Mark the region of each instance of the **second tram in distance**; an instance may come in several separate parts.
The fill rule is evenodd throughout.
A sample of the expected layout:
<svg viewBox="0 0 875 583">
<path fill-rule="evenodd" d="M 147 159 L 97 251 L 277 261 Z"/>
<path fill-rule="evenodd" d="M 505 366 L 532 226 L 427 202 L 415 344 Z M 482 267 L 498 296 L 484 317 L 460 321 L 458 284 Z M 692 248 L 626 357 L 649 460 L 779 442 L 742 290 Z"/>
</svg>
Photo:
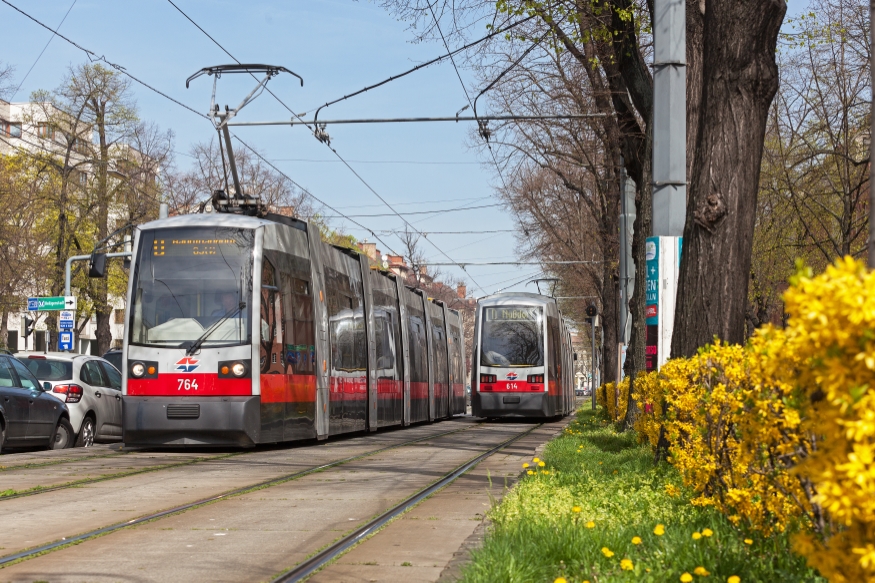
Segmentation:
<svg viewBox="0 0 875 583">
<path fill-rule="evenodd" d="M 218 212 L 178 216 L 151 222 L 136 228 L 128 300 L 129 320 L 125 330 L 122 362 L 124 443 L 134 445 L 250 445 L 311 438 L 447 418 L 465 411 L 465 355 L 460 314 L 404 285 L 400 278 L 371 268 L 367 256 L 322 243 L 318 228 L 297 219 L 269 214 L 262 218 Z"/>
<path fill-rule="evenodd" d="M 554 298 L 532 293 L 501 293 L 478 300 L 475 323 L 472 377 L 472 414 L 479 417 L 520 417 L 547 418 L 565 416 L 575 409 L 573 367 L 574 355 L 571 344 L 571 337 Z"/>
</svg>

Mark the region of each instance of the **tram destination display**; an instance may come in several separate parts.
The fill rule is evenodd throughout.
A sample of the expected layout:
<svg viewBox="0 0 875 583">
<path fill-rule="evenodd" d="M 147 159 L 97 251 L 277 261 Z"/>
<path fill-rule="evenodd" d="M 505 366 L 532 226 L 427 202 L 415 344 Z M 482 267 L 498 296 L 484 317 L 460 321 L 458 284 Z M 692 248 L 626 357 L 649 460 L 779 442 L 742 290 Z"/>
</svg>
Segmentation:
<svg viewBox="0 0 875 583">
<path fill-rule="evenodd" d="M 487 321 L 537 321 L 541 315 L 541 309 L 537 307 L 527 308 L 521 308 L 517 307 L 511 308 L 490 307 L 485 309 L 485 317 Z"/>
</svg>

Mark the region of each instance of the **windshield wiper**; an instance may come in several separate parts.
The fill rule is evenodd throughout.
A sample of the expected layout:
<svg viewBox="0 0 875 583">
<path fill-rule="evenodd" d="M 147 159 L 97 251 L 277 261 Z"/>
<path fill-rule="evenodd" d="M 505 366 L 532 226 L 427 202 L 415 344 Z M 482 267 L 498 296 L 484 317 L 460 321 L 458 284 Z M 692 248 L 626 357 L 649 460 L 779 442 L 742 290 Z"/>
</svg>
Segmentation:
<svg viewBox="0 0 875 583">
<path fill-rule="evenodd" d="M 204 332 L 186 351 L 186 356 L 191 356 L 200 348 L 203 343 L 219 326 L 230 318 L 234 316 L 247 306 L 245 302 L 240 302 L 237 307 L 234 308 L 228 312 L 206 330 Z M 179 347 L 185 346 L 184 344 Z"/>
</svg>

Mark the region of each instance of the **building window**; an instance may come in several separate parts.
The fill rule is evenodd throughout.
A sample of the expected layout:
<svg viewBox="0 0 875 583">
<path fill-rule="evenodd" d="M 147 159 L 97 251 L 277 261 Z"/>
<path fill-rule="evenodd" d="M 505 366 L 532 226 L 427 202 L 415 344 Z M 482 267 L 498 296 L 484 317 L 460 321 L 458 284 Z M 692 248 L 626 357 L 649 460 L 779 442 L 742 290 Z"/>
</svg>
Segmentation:
<svg viewBox="0 0 875 583">
<path fill-rule="evenodd" d="M 0 120 L 0 133 L 4 136 L 8 137 L 21 138 L 21 122 L 11 122 L 4 120 Z"/>
<path fill-rule="evenodd" d="M 37 136 L 42 139 L 54 139 L 55 135 L 55 128 L 47 123 L 39 123 L 37 127 Z"/>
</svg>

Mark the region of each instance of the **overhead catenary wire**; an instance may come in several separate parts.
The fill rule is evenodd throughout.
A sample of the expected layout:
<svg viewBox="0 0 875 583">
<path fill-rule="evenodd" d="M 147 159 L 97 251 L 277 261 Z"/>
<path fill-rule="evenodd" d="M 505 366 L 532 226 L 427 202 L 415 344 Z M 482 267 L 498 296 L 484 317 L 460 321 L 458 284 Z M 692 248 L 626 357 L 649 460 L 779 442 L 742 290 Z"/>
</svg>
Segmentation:
<svg viewBox="0 0 875 583">
<path fill-rule="evenodd" d="M 417 234 L 423 234 L 411 224 L 368 183 L 328 142 L 317 133 L 318 128 L 312 128 L 307 125 L 314 137 L 328 148 L 358 180 L 388 208 Z M 172 0 L 167 0 L 171 5 L 202 32 L 225 53 L 237 63 L 242 63 L 219 43 L 174 3 Z M 485 292 L 483 288 L 465 268 L 462 263 L 455 261 L 431 240 L 426 237 L 426 241 L 455 266 L 459 267 L 468 274 L 475 286 Z M 290 113 L 300 121 L 305 121 L 269 89 L 265 87 L 266 91 L 271 95 Z"/>
<path fill-rule="evenodd" d="M 0 0 L 1 1 L 40 26 L 52 32 L 57 36 L 86 54 L 90 60 L 104 63 L 150 90 L 179 106 L 207 120 L 208 116 L 202 113 L 159 90 L 129 73 L 125 67 L 114 63 L 73 41 L 9 2 L 8 0 Z M 249 150 L 309 196 L 321 204 L 339 215 L 344 216 L 342 212 L 326 203 L 296 182 L 240 139 L 235 135 L 234 137 Z M 379 239 L 374 231 L 353 220 L 349 219 L 353 223 L 371 233 L 390 249 L 389 245 Z M 44 149 L 44 146 L 36 146 Z"/>
</svg>

